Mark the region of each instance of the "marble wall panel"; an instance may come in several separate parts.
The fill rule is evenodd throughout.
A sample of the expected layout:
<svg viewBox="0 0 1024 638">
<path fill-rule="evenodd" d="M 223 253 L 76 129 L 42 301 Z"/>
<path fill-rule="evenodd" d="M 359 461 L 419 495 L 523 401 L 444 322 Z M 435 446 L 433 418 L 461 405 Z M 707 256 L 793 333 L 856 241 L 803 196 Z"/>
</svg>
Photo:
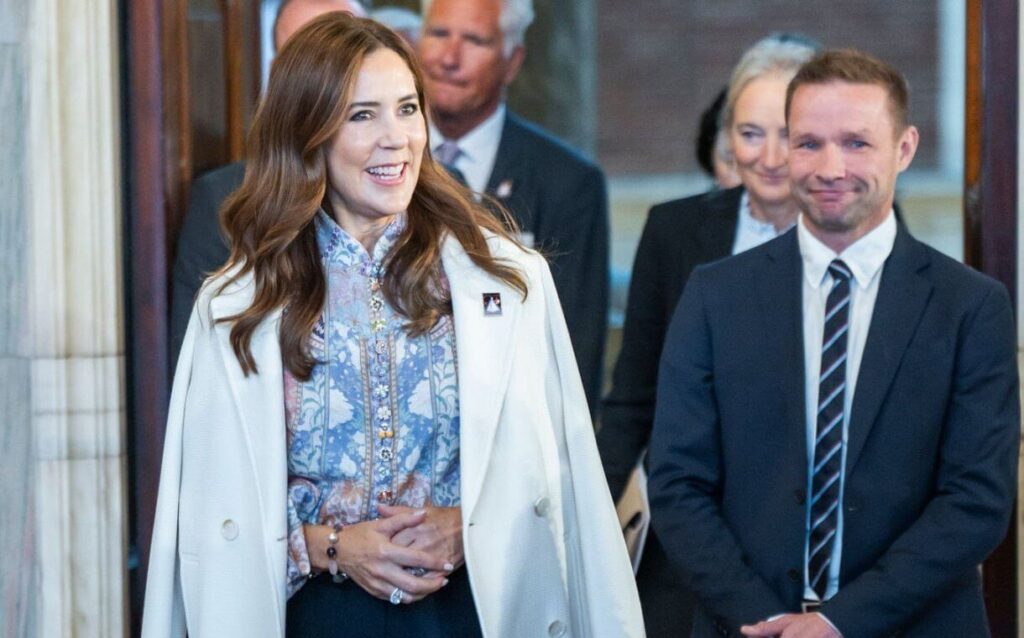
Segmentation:
<svg viewBox="0 0 1024 638">
<path fill-rule="evenodd" d="M 32 506 L 39 535 L 33 564 L 38 583 L 32 593 L 37 629 L 25 636 L 113 637 L 126 635 L 126 546 L 123 341 L 121 251 L 120 121 L 118 103 L 116 4 L 114 0 L 31 0 L 25 51 L 27 75 L 26 144 L 26 199 L 23 236 L 26 291 L 27 402 L 32 443 Z"/>
<path fill-rule="evenodd" d="M 28 324 L 27 240 L 25 168 L 27 108 L 27 62 L 22 33 L 25 27 L 28 1 L 0 0 L 0 123 L 0 223 L 0 487 L 0 556 L 5 557 L 0 563 L 0 636 L 34 636 L 37 632 L 35 597 L 38 588 L 38 572 L 34 567 L 36 529 L 33 508 L 31 396 L 29 348 L 25 332 Z"/>
</svg>

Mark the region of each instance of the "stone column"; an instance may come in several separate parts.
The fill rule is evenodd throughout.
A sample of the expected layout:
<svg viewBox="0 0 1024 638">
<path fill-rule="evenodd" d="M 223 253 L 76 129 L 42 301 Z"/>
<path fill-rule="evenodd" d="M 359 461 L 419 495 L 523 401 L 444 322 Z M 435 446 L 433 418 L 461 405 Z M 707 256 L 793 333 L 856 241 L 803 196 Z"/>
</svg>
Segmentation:
<svg viewBox="0 0 1024 638">
<path fill-rule="evenodd" d="M 33 563 L 36 529 L 29 504 L 32 498 L 32 459 L 30 417 L 30 351 L 26 340 L 28 295 L 26 238 L 28 221 L 25 166 L 27 109 L 27 40 L 23 37 L 28 21 L 27 3 L 22 0 L 0 0 L 0 136 L 0 487 L 0 568 L 0 636 L 30 636 L 36 633 L 36 616 L 32 602 L 38 583 Z"/>
<path fill-rule="evenodd" d="M 126 634 L 126 500 L 124 440 L 124 345 L 122 320 L 120 138 L 116 0 L 30 0 L 28 34 L 29 74 L 27 152 L 29 203 L 24 212 L 27 228 L 29 305 L 27 332 L 30 355 L 36 532 L 36 558 L 40 583 L 36 596 L 39 636 L 121 636 Z"/>
</svg>

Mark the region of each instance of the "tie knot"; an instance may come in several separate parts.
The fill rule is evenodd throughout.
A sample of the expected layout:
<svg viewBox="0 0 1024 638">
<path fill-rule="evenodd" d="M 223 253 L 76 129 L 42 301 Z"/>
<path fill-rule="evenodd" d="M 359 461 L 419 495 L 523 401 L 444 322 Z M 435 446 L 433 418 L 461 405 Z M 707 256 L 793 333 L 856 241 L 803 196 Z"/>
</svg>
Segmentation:
<svg viewBox="0 0 1024 638">
<path fill-rule="evenodd" d="M 828 265 L 828 270 L 834 280 L 846 282 L 853 276 L 848 266 L 841 259 L 835 259 Z"/>
<path fill-rule="evenodd" d="M 461 152 L 461 151 L 456 143 L 452 141 L 445 141 L 436 148 L 434 154 L 437 160 L 447 167 L 451 167 Z"/>
</svg>

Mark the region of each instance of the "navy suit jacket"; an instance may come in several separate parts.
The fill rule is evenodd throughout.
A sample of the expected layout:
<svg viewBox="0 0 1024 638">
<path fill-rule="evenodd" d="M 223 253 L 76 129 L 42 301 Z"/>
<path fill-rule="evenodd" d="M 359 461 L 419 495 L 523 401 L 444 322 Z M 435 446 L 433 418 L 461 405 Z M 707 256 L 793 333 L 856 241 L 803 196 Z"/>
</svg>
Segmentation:
<svg viewBox="0 0 1024 638">
<path fill-rule="evenodd" d="M 658 204 L 650 210 L 638 245 L 631 277 L 620 352 L 614 369 L 612 389 L 604 401 L 601 427 L 597 435 L 598 447 L 613 500 L 619 499 L 638 460 L 649 445 L 653 425 L 658 366 L 669 324 L 689 276 L 697 266 L 730 256 L 736 235 L 739 207 L 744 188 L 711 191 Z"/>
<path fill-rule="evenodd" d="M 522 230 L 533 233 L 535 244 L 548 258 L 589 402 L 593 408 L 599 398 L 607 317 L 608 289 L 608 210 L 605 180 L 600 169 L 548 133 L 508 112 L 487 191 L 510 210 Z M 243 183 L 244 163 L 236 163 L 208 172 L 193 183 L 190 205 L 178 241 L 173 270 L 171 324 L 172 363 L 177 358 L 195 297 L 206 276 L 225 262 L 229 253 L 219 227 L 219 210 L 225 199 Z"/>
<path fill-rule="evenodd" d="M 591 411 L 595 412 L 600 398 L 607 320 L 609 285 L 609 229 L 608 202 L 605 178 L 600 168 L 544 130 L 507 111 L 494 167 L 488 182 L 487 192 L 509 209 L 521 230 L 532 233 L 535 246 L 547 257 L 560 300 Z"/>
<path fill-rule="evenodd" d="M 847 638 L 899 635 L 936 638 L 988 635 L 977 567 L 1005 536 L 1015 496 L 1020 423 L 1014 323 L 1009 298 L 1003 286 L 913 239 L 901 224 L 882 275 L 851 410 L 846 471 L 843 547 L 839 593 L 821 609 Z M 801 296 L 802 266 L 795 229 L 761 247 L 698 269 L 691 276 L 670 327 L 660 367 L 649 485 L 654 527 L 671 560 L 701 598 L 693 636 L 735 635 L 740 626 L 783 612 L 798 612 L 802 598 L 807 468 Z"/>
<path fill-rule="evenodd" d="M 189 206 L 177 241 L 175 257 L 172 271 L 170 332 L 171 354 L 170 363 L 173 371 L 184 337 L 193 305 L 200 287 L 208 275 L 225 263 L 229 255 L 229 248 L 219 226 L 219 210 L 228 196 L 241 186 L 244 177 L 245 165 L 242 161 L 211 170 L 192 182 Z"/>
</svg>

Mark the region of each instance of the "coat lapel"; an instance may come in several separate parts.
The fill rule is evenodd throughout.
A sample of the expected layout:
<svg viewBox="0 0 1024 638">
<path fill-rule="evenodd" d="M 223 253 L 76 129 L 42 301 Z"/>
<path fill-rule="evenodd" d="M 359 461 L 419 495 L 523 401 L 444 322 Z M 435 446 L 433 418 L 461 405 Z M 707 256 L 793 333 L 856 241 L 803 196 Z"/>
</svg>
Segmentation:
<svg viewBox="0 0 1024 638">
<path fill-rule="evenodd" d="M 706 203 L 710 205 L 703 222 L 697 232 L 697 240 L 700 251 L 700 263 L 717 259 L 725 255 L 730 255 L 734 243 L 738 225 L 739 204 L 743 191 L 742 186 L 725 191 L 717 192 L 709 195 Z"/>
<path fill-rule="evenodd" d="M 854 468 L 894 378 L 897 368 L 910 341 L 917 328 L 932 290 L 932 282 L 918 273 L 928 265 L 928 255 L 901 225 L 898 230 L 892 252 L 885 264 L 859 370 L 853 403 L 851 409 L 846 467 L 848 472 Z"/>
<path fill-rule="evenodd" d="M 766 266 L 755 275 L 756 288 L 763 316 L 762 324 L 766 330 L 766 358 L 763 369 L 778 380 L 780 396 L 784 397 L 783 437 L 798 444 L 789 446 L 790 450 L 800 453 L 793 460 L 796 467 L 805 467 L 807 454 L 806 434 L 803 333 L 802 314 L 802 265 L 795 229 L 766 245 Z"/>
<path fill-rule="evenodd" d="M 509 383 L 522 304 L 521 294 L 503 282 L 485 273 L 472 262 L 457 240 L 448 236 L 442 248 L 442 262 L 450 287 L 453 309 L 458 364 L 461 460 L 461 480 L 463 517 L 470 517 L 478 499 L 487 468 L 493 442 Z M 501 301 L 501 315 L 485 314 L 484 293 L 499 293 Z"/>
<path fill-rule="evenodd" d="M 508 199 L 514 191 L 516 184 L 516 174 L 514 169 L 520 156 L 520 138 L 515 129 L 515 116 L 506 110 L 506 114 L 498 149 L 486 189 L 487 193 L 502 201 Z"/>
</svg>

